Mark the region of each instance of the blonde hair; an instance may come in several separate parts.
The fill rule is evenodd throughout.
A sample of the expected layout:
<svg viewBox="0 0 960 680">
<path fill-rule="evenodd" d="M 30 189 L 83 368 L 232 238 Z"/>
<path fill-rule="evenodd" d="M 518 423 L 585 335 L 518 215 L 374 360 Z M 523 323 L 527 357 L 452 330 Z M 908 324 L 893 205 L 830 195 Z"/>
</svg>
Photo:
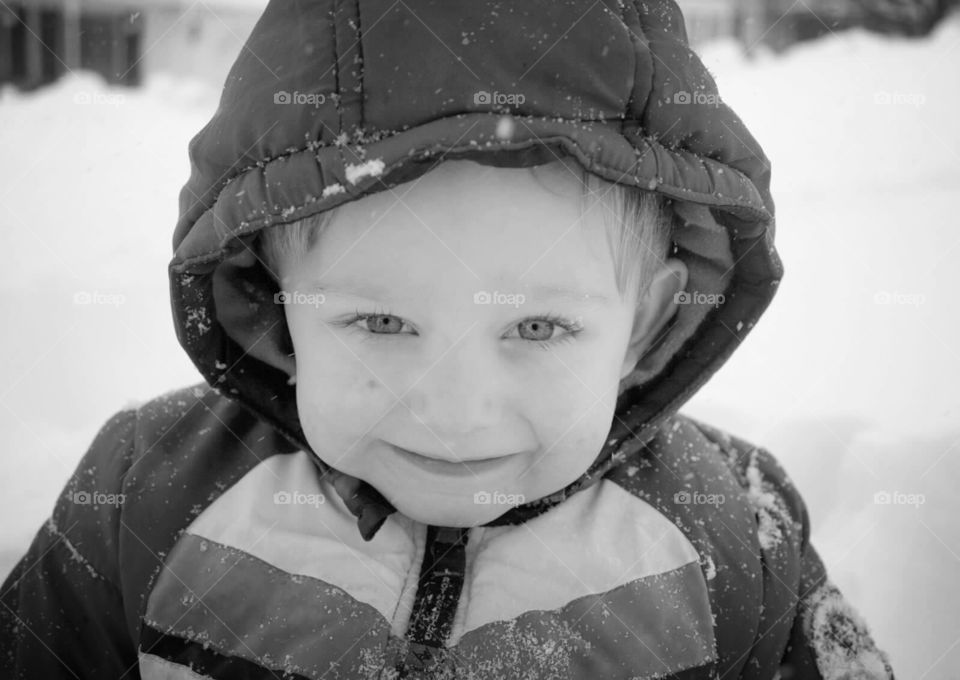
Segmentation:
<svg viewBox="0 0 960 680">
<path fill-rule="evenodd" d="M 660 194 L 608 181 L 590 173 L 577 163 L 565 158 L 562 163 L 579 177 L 581 186 L 581 215 L 588 200 L 593 199 L 600 207 L 614 265 L 619 294 L 624 298 L 631 289 L 640 297 L 647 291 L 654 274 L 670 255 L 673 215 L 669 201 Z M 282 275 L 283 263 L 311 250 L 336 213 L 336 208 L 291 223 L 267 228 L 262 233 L 259 240 L 260 257 L 278 283 Z M 530 167 L 535 174 L 537 167 Z"/>
</svg>

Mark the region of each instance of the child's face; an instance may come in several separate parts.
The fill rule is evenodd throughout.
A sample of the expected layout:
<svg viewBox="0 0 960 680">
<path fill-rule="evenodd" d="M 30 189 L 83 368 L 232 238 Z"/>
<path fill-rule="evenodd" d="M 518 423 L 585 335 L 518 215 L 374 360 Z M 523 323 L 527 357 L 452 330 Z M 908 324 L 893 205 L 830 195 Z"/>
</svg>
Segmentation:
<svg viewBox="0 0 960 680">
<path fill-rule="evenodd" d="M 298 410 L 307 440 L 324 463 L 373 485 L 402 513 L 420 522 L 466 527 L 486 522 L 509 510 L 511 502 L 531 501 L 560 489 L 580 476 L 597 456 L 610 429 L 620 379 L 632 369 L 641 347 L 631 340 L 637 303 L 636 294 L 620 296 L 599 208 L 585 210 L 581 221 L 579 180 L 558 162 L 538 171 L 546 188 L 526 169 L 493 168 L 468 161 L 452 161 L 411 183 L 343 205 L 309 254 L 285 269 L 284 290 L 297 292 L 285 309 L 295 350 Z"/>
</svg>

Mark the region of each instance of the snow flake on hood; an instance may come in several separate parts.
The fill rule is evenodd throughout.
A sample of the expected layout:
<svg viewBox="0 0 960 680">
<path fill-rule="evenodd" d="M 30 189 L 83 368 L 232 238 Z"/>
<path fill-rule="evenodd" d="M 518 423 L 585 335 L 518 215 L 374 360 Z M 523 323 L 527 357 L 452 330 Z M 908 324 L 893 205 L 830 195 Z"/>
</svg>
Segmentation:
<svg viewBox="0 0 960 680">
<path fill-rule="evenodd" d="M 324 199 L 329 197 L 329 196 L 338 194 L 345 193 L 345 188 L 341 184 L 337 183 L 333 183 L 326 186 L 323 190 L 321 197 Z"/>
<path fill-rule="evenodd" d="M 378 158 L 369 160 L 361 164 L 353 164 L 345 166 L 346 179 L 355 186 L 358 182 L 367 177 L 376 177 L 381 175 L 385 167 L 383 160 Z"/>
<path fill-rule="evenodd" d="M 194 328 L 198 334 L 205 334 L 211 329 L 212 325 L 209 314 L 207 309 L 203 307 L 193 307 L 185 310 L 185 324 L 188 329 Z"/>
<path fill-rule="evenodd" d="M 501 116 L 498 120 L 495 132 L 497 138 L 504 141 L 508 141 L 513 138 L 516 128 L 516 124 L 511 116 Z"/>
</svg>

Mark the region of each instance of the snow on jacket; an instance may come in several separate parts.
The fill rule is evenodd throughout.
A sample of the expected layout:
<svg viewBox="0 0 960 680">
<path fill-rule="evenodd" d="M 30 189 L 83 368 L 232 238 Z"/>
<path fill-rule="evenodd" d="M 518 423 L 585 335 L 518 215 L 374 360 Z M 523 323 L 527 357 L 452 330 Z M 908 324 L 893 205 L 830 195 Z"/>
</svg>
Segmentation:
<svg viewBox="0 0 960 680">
<path fill-rule="evenodd" d="M 682 18 L 673 2 L 564 2 L 270 1 L 228 77 L 218 111 L 190 144 L 191 176 L 183 191 L 169 274 L 177 337 L 208 382 L 117 413 L 101 430 L 43 528 L 0 591 L 0 671 L 13 678 L 658 678 L 889 678 L 893 673 L 859 617 L 830 582 L 813 546 L 804 502 L 770 453 L 676 413 L 745 338 L 771 299 L 783 271 L 773 245 L 774 225 L 767 159 L 738 117 L 717 98 L 714 82 L 687 45 Z M 676 254 L 689 268 L 688 290 L 723 296 L 718 306 L 680 305 L 672 326 L 622 382 L 609 438 L 590 469 L 564 490 L 511 509 L 492 523 L 468 529 L 421 525 L 396 512 L 374 488 L 325 466 L 306 443 L 282 361 L 291 343 L 271 276 L 246 256 L 262 229 L 300 219 L 419 176 L 447 157 L 503 166 L 535 165 L 568 155 L 599 176 L 674 199 Z M 503 108 L 498 97 L 522 77 L 524 97 Z"/>
</svg>

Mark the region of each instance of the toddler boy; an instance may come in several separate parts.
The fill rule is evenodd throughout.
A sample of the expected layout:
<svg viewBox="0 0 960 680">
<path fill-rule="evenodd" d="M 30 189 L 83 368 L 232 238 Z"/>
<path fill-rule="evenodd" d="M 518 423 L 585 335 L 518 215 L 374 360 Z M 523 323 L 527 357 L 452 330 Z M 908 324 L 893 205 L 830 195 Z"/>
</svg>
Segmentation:
<svg viewBox="0 0 960 680">
<path fill-rule="evenodd" d="M 104 426 L 33 545 L 3 586 L 0 633 L 4 678 L 69 678 L 891 678 L 893 672 L 857 615 L 828 580 L 813 546 L 804 502 L 770 453 L 676 412 L 736 348 L 770 302 L 782 272 L 774 247 L 768 161 L 740 120 L 718 99 L 711 77 L 687 46 L 682 17 L 673 2 L 321 1 L 272 0 L 229 75 L 217 113 L 191 143 L 192 176 L 183 190 L 170 278 L 177 334 L 207 382 L 120 412 Z M 77 502 L 106 495 L 124 499 L 115 505 Z"/>
</svg>

